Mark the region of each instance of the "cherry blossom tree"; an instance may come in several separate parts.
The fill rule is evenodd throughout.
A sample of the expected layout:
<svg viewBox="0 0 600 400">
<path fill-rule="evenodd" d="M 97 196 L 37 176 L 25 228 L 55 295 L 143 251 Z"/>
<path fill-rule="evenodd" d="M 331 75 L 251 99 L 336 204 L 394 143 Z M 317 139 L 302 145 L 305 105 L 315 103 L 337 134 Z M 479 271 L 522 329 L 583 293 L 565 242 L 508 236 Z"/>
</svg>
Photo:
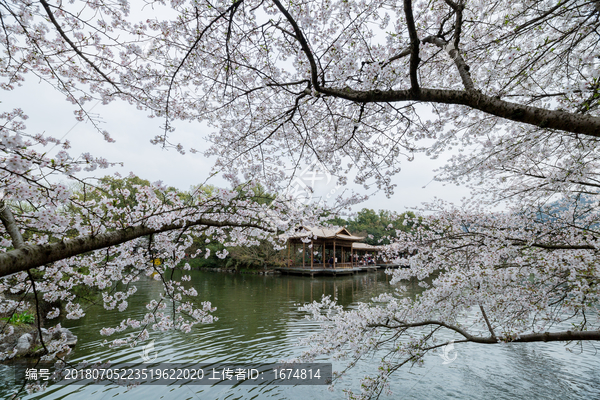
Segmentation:
<svg viewBox="0 0 600 400">
<path fill-rule="evenodd" d="M 438 178 L 470 185 L 480 194 L 459 207 L 436 202 L 426 208 L 434 213 L 415 223 L 412 233 L 398 232 L 386 255 L 391 258 L 411 249 L 410 268 L 394 271 L 394 282 L 418 278 L 425 291 L 414 300 L 395 293 L 346 312 L 329 299 L 306 307 L 316 319 L 324 319 L 325 330 L 306 357 L 330 352 L 356 359 L 391 342 L 379 340 L 382 334 L 392 332 L 394 351 L 385 359 L 381 374 L 365 380 L 365 397 L 380 394 L 390 374 L 406 363 L 420 362 L 426 353 L 449 342 L 438 340 L 443 331 L 454 332 L 465 340 L 489 345 L 507 342 L 599 340 L 597 243 L 598 233 L 598 160 L 596 143 L 600 134 L 599 52 L 600 2 L 593 0 L 530 0 L 517 3 L 473 0 L 393 1 L 312 1 L 284 3 L 278 0 L 116 2 L 99 0 L 73 3 L 13 0 L 0 2 L 1 84 L 8 91 L 32 75 L 51 84 L 74 104 L 77 119 L 96 122 L 86 108 L 91 100 L 130 102 L 162 121 L 162 132 L 151 141 L 184 152 L 172 123 L 178 119 L 207 123 L 214 128 L 207 153 L 220 157 L 215 167 L 236 184 L 260 179 L 269 192 L 279 192 L 291 177 L 287 169 L 318 159 L 343 185 L 352 170 L 357 183 L 393 194 L 392 177 L 400 171 L 400 164 L 422 153 L 434 157 L 453 149 L 459 149 Z M 77 169 L 107 165 L 107 161 L 87 155 L 73 161 L 64 151 L 51 160 L 32 148 L 57 140 L 41 135 L 23 135 L 23 110 L 6 110 L 3 119 L 3 188 L 8 199 L 31 199 L 30 209 L 8 200 L 3 214 L 5 254 L 0 255 L 1 275 L 14 274 L 21 290 L 34 289 L 30 268 L 41 268 L 55 280 L 41 282 L 39 291 L 68 294 L 68 288 L 55 289 L 66 272 L 77 282 L 106 285 L 115 280 L 134 279 L 123 272 L 141 238 L 152 235 L 156 254 L 171 255 L 176 264 L 187 233 L 205 229 L 224 240 L 226 234 L 243 242 L 285 221 L 296 221 L 287 217 L 257 218 L 266 207 L 247 203 L 230 193 L 186 203 L 158 187 L 141 189 L 138 207 L 115 210 L 108 195 L 102 202 L 102 215 L 94 211 L 96 204 L 80 202 L 85 215 L 72 221 L 58 211 L 65 201 L 76 201 L 62 185 L 42 184 L 47 173 L 63 173 L 73 177 Z M 87 276 L 72 268 L 74 256 L 94 266 Z M 181 303 L 181 310 L 201 320 L 209 315 Z M 504 212 L 491 212 L 490 205 L 506 202 Z M 191 322 L 183 319 L 172 324 L 186 330 Z M 178 291 L 165 281 L 165 293 Z M 106 299 L 109 307 L 116 307 L 114 296 Z M 139 266 L 153 258 L 139 256 Z"/>
<path fill-rule="evenodd" d="M 61 324 L 51 324 L 60 314 L 68 319 L 79 319 L 85 314 L 81 304 L 82 287 L 99 295 L 100 303 L 108 310 L 123 312 L 128 308 L 128 298 L 136 292 L 136 282 L 147 276 L 163 282 L 163 292 L 147 304 L 148 313 L 141 319 L 125 318 L 118 326 L 102 328 L 101 334 L 109 336 L 128 330 L 132 333 L 111 340 L 110 345 L 134 345 L 147 339 L 151 331 L 177 329 L 187 332 L 197 323 L 211 323 L 214 309 L 208 301 L 197 301 L 198 292 L 189 282 L 191 277 L 185 273 L 190 267 L 185 261 L 186 252 L 195 237 L 202 236 L 226 246 L 250 246 L 266 241 L 277 247 L 272 232 L 290 229 L 290 221 L 305 218 L 308 223 L 319 215 L 287 208 L 285 199 L 258 200 L 256 184 L 251 182 L 231 190 L 218 189 L 204 184 L 195 186 L 191 193 L 182 193 L 159 182 L 151 184 L 134 176 L 124 178 L 82 179 L 80 175 L 113 165 L 102 158 L 96 158 L 86 153 L 75 159 L 67 154 L 68 144 L 49 136 L 27 134 L 22 110 L 1 115 L 5 122 L 1 128 L 3 154 L 0 158 L 0 219 L 2 223 L 0 263 L 0 313 L 10 316 L 32 308 L 35 313 L 42 360 L 63 359 L 71 352 L 69 336 L 61 335 Z M 22 354 L 15 342 L 13 326 L 3 322 L 0 335 L 3 345 L 0 358 L 6 360 Z M 63 148 L 51 158 L 44 151 L 49 144 L 59 145 Z M 209 249 L 199 249 L 193 256 L 209 256 Z M 224 249 L 216 255 L 224 259 L 228 253 Z M 173 278 L 176 269 L 184 272 L 179 278 Z M 34 383 L 27 389 L 34 390 L 42 388 Z M 77 183 L 70 187 L 60 180 Z"/>
</svg>

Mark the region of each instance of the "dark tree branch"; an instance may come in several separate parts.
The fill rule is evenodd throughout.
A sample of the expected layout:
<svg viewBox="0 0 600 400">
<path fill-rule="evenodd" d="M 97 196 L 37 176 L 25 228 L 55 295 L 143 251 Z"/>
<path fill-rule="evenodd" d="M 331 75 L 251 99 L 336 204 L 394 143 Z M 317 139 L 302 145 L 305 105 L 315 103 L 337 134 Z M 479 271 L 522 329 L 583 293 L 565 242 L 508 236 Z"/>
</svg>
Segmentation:
<svg viewBox="0 0 600 400">
<path fill-rule="evenodd" d="M 11 210 L 3 201 L 0 201 L 0 219 L 7 231 L 11 238 L 15 249 L 19 249 L 25 246 L 25 244 Z"/>
<path fill-rule="evenodd" d="M 402 50 L 402 51 L 395 55 L 391 57 L 386 62 L 381 65 L 382 68 L 393 62 L 397 60 L 405 57 L 411 54 L 411 47 Z"/>
<path fill-rule="evenodd" d="M 319 88 L 321 93 L 335 97 L 361 103 L 375 103 L 413 101 L 462 105 L 496 116 L 504 118 L 512 121 L 526 123 L 543 128 L 556 129 L 574 133 L 583 134 L 595 137 L 600 137 L 600 117 L 570 113 L 565 111 L 557 110 L 551 110 L 509 102 L 475 91 L 468 91 L 421 88 L 418 93 L 408 90 L 390 90 L 384 91 L 378 90 L 358 91 L 347 87 L 343 89 L 331 88 Z"/>
<path fill-rule="evenodd" d="M 531 247 L 535 247 L 547 250 L 599 250 L 592 245 L 571 245 L 567 244 L 563 245 L 557 244 L 531 243 L 533 244 L 527 244 Z M 524 245 L 528 242 L 519 239 L 515 239 L 516 242 L 521 242 L 516 245 Z"/>
<path fill-rule="evenodd" d="M 458 3 L 451 0 L 444 0 L 453 10 L 455 14 L 454 40 L 453 44 L 458 53 L 458 51 L 462 29 L 463 19 L 463 15 L 464 5 L 463 0 L 458 0 Z"/>
<path fill-rule="evenodd" d="M 496 336 L 494 332 L 490 322 L 484 309 L 483 306 L 479 305 L 480 311 L 481 311 L 487 326 L 489 331 L 492 338 L 496 338 Z"/>
<path fill-rule="evenodd" d="M 420 43 L 416 29 L 412 8 L 412 0 L 404 0 L 404 9 L 410 41 L 410 65 L 409 73 L 411 84 L 411 92 L 418 93 L 420 89 L 419 85 L 417 72 L 420 61 L 419 54 L 419 47 Z"/>
<path fill-rule="evenodd" d="M 296 37 L 301 46 L 302 49 L 308 59 L 311 70 L 311 82 L 316 91 L 320 91 L 321 87 L 318 81 L 318 73 L 317 64 L 311 50 L 309 45 L 302 31 L 295 20 L 283 5 L 277 0 L 272 0 L 276 6 L 289 22 L 293 29 Z"/>
<path fill-rule="evenodd" d="M 48 354 L 49 352 L 46 346 L 41 328 L 41 324 L 42 318 L 41 320 L 40 306 L 37 292 L 35 284 L 35 280 L 31 273 L 29 269 L 27 271 L 28 277 L 31 283 L 35 301 L 36 308 L 37 330 L 39 339 L 42 346 L 45 352 L 44 354 Z"/>
<path fill-rule="evenodd" d="M 472 335 L 463 329 L 453 325 L 448 324 L 442 321 L 430 320 L 412 323 L 406 323 L 395 320 L 396 324 L 392 325 L 388 323 L 382 324 L 371 324 L 370 327 L 379 327 L 393 329 L 404 329 L 428 326 L 440 326 L 456 332 L 465 338 L 466 341 L 485 344 L 495 344 L 507 342 L 515 343 L 534 342 L 572 341 L 591 340 L 600 340 L 600 331 L 577 331 L 545 332 L 526 334 L 515 337 L 501 337 L 499 338 L 494 336 L 484 337 Z"/>
<path fill-rule="evenodd" d="M 544 19 L 553 13 L 558 9 L 562 7 L 564 8 L 571 0 L 568 0 L 564 1 L 558 1 L 556 6 L 553 7 L 549 10 L 538 17 L 535 18 L 517 27 L 516 27 L 514 32 L 517 33 L 526 28 L 537 23 L 538 22 Z"/>
</svg>

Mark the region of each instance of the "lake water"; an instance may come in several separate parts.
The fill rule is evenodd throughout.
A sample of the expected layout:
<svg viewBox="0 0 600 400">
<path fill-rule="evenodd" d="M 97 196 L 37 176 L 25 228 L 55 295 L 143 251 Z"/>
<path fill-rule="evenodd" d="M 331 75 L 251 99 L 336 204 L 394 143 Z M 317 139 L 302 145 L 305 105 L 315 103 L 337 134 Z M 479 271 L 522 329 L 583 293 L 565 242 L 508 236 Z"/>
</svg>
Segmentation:
<svg viewBox="0 0 600 400">
<path fill-rule="evenodd" d="M 321 299 L 322 295 L 335 295 L 341 304 L 348 307 L 389 290 L 389 277 L 381 271 L 348 276 L 328 277 L 269 276 L 191 271 L 192 281 L 200 294 L 201 300 L 209 300 L 218 310 L 213 314 L 220 319 L 211 325 L 195 326 L 189 335 L 179 332 L 151 333 L 151 338 L 155 340 L 156 362 L 176 363 L 262 364 L 275 362 L 298 355 L 303 349 L 295 345 L 298 339 L 319 330 L 318 324 L 306 320 L 296 304 Z M 600 399 L 600 356 L 589 342 L 578 352 L 572 353 L 559 343 L 537 343 L 533 344 L 493 345 L 459 344 L 455 346 L 456 361 L 443 365 L 443 359 L 435 355 L 428 355 L 424 366 L 404 369 L 396 373 L 392 383 L 393 399 Z M 129 390 L 117 385 L 105 386 L 51 385 L 45 392 L 23 397 L 29 399 L 114 399 L 121 400 L 185 399 L 344 399 L 343 388 L 358 388 L 359 378 L 378 364 L 376 359 L 365 361 L 331 391 L 325 386 L 228 386 L 172 385 L 168 386 L 144 385 Z M 137 283 L 138 291 L 130 300 L 128 315 L 94 306 L 88 308 L 86 317 L 77 321 L 63 320 L 62 324 L 72 330 L 80 339 L 71 356 L 71 361 L 103 361 L 136 363 L 142 365 L 141 348 L 111 348 L 101 345 L 105 338 L 98 332 L 104 326 L 115 326 L 129 315 L 140 317 L 146 312 L 145 301 L 158 296 L 161 286 L 158 282 L 147 280 Z M 0 387 L 0 397 L 4 398 L 14 387 L 5 378 Z M 419 287 L 414 284 L 407 284 L 410 293 L 415 293 Z M 344 364 L 334 363 L 334 369 Z"/>
</svg>

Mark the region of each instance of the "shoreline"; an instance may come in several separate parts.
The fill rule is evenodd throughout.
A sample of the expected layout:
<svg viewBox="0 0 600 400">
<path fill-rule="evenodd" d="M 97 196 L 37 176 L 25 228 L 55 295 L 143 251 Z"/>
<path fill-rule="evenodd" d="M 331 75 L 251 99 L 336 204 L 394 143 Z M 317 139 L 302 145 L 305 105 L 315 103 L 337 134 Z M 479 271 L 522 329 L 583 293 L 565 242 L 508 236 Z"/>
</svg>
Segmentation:
<svg viewBox="0 0 600 400">
<path fill-rule="evenodd" d="M 205 272 L 210 272 L 233 273 L 245 274 L 258 275 L 281 275 L 281 272 L 272 269 L 258 270 L 238 270 L 234 268 L 220 268 L 218 267 L 214 268 L 208 267 L 203 268 L 191 268 L 194 270 Z"/>
</svg>

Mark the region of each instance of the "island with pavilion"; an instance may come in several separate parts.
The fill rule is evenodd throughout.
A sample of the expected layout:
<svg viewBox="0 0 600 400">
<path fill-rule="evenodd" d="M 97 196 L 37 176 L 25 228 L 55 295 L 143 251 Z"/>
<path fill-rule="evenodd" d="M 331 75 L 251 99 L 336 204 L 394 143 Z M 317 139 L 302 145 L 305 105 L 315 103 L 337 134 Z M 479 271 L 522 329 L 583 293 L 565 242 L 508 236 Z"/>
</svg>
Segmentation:
<svg viewBox="0 0 600 400">
<path fill-rule="evenodd" d="M 301 226 L 296 229 L 296 234 L 287 238 L 287 252 L 286 265 L 277 269 L 282 273 L 315 275 L 320 274 L 336 275 L 341 274 L 352 274 L 364 271 L 373 271 L 379 268 L 393 266 L 379 258 L 377 253 L 382 247 L 360 242 L 365 238 L 353 235 L 345 228 L 334 228 Z"/>
</svg>

